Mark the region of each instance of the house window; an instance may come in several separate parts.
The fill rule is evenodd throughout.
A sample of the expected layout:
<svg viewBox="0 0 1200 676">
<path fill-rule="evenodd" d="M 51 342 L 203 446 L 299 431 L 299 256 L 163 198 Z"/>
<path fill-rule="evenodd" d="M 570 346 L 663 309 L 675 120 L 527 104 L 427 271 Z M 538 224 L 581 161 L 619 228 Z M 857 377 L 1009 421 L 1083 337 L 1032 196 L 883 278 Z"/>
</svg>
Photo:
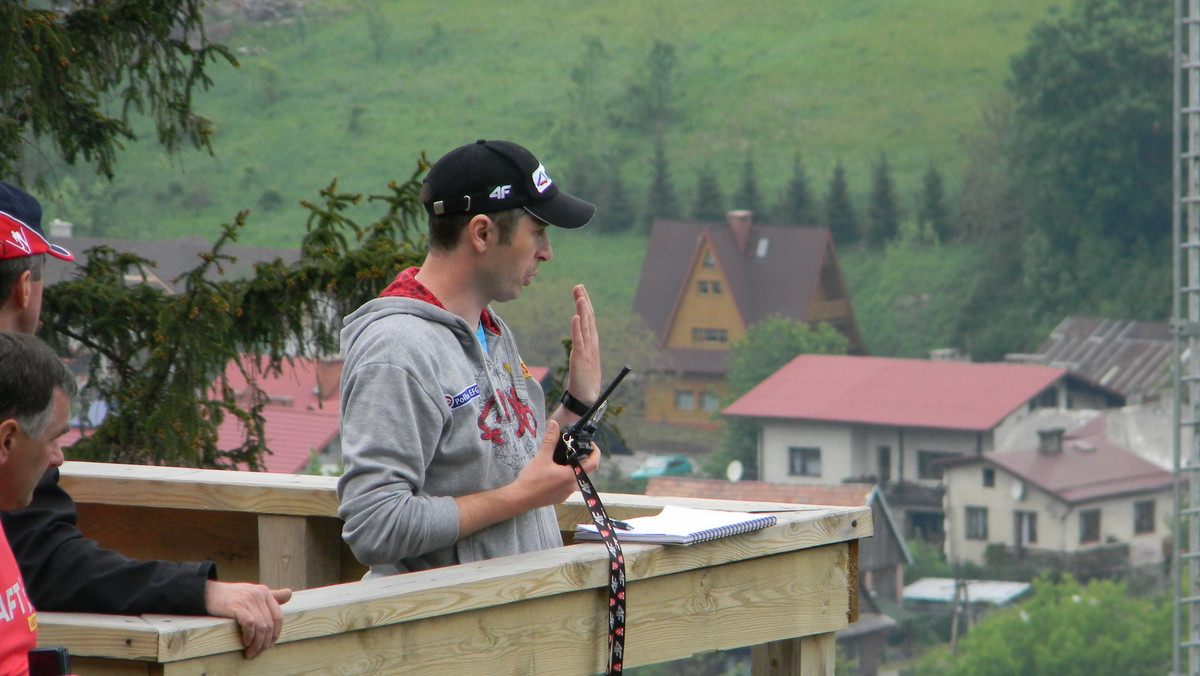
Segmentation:
<svg viewBox="0 0 1200 676">
<path fill-rule="evenodd" d="M 988 511 L 986 507 L 973 507 L 969 506 L 965 508 L 966 525 L 965 536 L 968 539 L 981 540 L 987 540 L 988 536 Z"/>
<path fill-rule="evenodd" d="M 820 477 L 821 473 L 821 454 L 819 448 L 799 447 L 789 447 L 789 474 L 794 475 Z"/>
<path fill-rule="evenodd" d="M 722 283 L 719 281 L 712 281 L 709 283 L 712 294 L 721 294 L 723 291 Z"/>
<path fill-rule="evenodd" d="M 710 291 L 710 282 L 706 281 L 698 281 L 698 288 L 700 294 L 708 294 Z"/>
<path fill-rule="evenodd" d="M 953 453 L 918 450 L 917 454 L 918 458 L 918 477 L 921 479 L 931 479 L 938 480 L 942 479 L 942 467 L 935 465 L 936 461 L 947 458 L 957 457 L 959 454 Z"/>
<path fill-rule="evenodd" d="M 982 468 L 982 485 L 985 487 L 995 487 L 995 470 L 992 468 Z"/>
<path fill-rule="evenodd" d="M 711 412 L 719 410 L 719 399 L 715 393 L 706 391 L 701 394 L 701 406 L 702 410 Z"/>
<path fill-rule="evenodd" d="M 1080 543 L 1098 542 L 1100 539 L 1100 509 L 1090 509 L 1079 512 L 1080 536 Z"/>
<path fill-rule="evenodd" d="M 675 394 L 675 401 L 676 409 L 681 410 L 695 410 L 696 406 L 696 393 L 690 390 L 677 390 Z"/>
<path fill-rule="evenodd" d="M 879 446 L 877 449 L 877 467 L 878 481 L 881 483 L 887 483 L 891 478 L 891 450 L 890 446 Z"/>
<path fill-rule="evenodd" d="M 1139 501 L 1134 503 L 1134 530 L 1135 534 L 1153 533 L 1155 530 L 1155 501 L 1151 500 Z"/>
<path fill-rule="evenodd" d="M 725 329 L 699 328 L 692 328 L 693 343 L 728 343 L 728 331 Z"/>
<path fill-rule="evenodd" d="M 704 259 L 702 265 L 706 268 L 711 268 L 715 267 L 715 260 L 713 256 L 711 251 L 706 251 Z"/>
<path fill-rule="evenodd" d="M 1016 541 L 1017 546 L 1025 546 L 1037 543 L 1037 516 L 1036 512 L 1019 511 L 1014 511 L 1014 518 Z"/>
</svg>

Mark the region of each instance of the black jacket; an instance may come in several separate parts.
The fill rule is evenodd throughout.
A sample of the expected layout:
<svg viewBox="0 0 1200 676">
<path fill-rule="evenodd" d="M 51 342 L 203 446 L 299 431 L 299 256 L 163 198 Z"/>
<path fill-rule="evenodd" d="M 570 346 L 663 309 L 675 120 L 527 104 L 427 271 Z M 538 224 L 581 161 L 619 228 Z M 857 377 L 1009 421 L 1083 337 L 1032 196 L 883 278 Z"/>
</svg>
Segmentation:
<svg viewBox="0 0 1200 676">
<path fill-rule="evenodd" d="M 50 467 L 39 481 L 30 506 L 0 514 L 0 519 L 25 583 L 27 592 L 36 610 L 120 614 L 124 615 L 165 614 L 206 615 L 205 584 L 208 579 L 216 579 L 215 563 L 211 562 L 176 563 L 165 561 L 139 561 L 100 547 L 95 541 L 83 537 L 77 526 L 77 509 L 72 499 L 58 484 L 59 469 Z"/>
</svg>

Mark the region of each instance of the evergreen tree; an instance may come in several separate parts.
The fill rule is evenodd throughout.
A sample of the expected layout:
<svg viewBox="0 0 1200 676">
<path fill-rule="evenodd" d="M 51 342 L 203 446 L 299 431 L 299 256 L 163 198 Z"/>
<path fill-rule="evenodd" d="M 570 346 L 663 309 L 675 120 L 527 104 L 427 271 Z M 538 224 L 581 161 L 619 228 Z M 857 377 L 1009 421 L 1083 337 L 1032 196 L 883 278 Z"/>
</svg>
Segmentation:
<svg viewBox="0 0 1200 676">
<path fill-rule="evenodd" d="M 424 252 L 416 227 L 425 214 L 417 199 L 421 174 L 427 166 L 423 158 L 409 181 L 389 185 L 390 194 L 369 198 L 386 204 L 387 210 L 375 223 L 358 224 L 348 216 L 364 196 L 337 191 L 336 181 L 321 192 L 321 204 L 303 203 L 308 212 L 307 232 L 297 262 L 286 264 L 280 260 L 256 265 L 250 277 L 225 274 L 233 259 L 223 251 L 245 225 L 246 211 L 222 231 L 210 253 L 200 256 L 196 267 L 182 275 L 186 290 L 173 294 L 153 284 L 128 283 L 152 262 L 105 247 L 91 248 L 80 275 L 45 289 L 43 336 L 60 351 L 79 348 L 93 356 L 85 398 L 106 403 L 110 410 L 99 427 L 72 447 L 74 458 L 97 461 L 213 468 L 259 467 L 268 449 L 261 412 L 267 398 L 253 395 L 244 404 L 226 380 L 226 369 L 232 361 L 246 374 L 252 367 L 242 355 L 259 354 L 267 368 L 276 370 L 285 358 L 336 354 L 341 317 L 375 295 L 405 266 L 419 264 Z M 238 448 L 217 448 L 218 428 L 225 417 L 238 419 L 247 431 Z"/>
<path fill-rule="evenodd" d="M 929 227 L 936 236 L 938 241 L 944 242 L 949 240 L 951 236 L 950 227 L 950 218 L 945 202 L 944 186 L 941 174 L 936 167 L 931 164 L 923 178 L 921 190 L 918 195 L 917 204 L 917 213 L 918 223 L 921 228 Z"/>
<path fill-rule="evenodd" d="M 653 174 L 646 200 L 645 210 L 647 227 L 656 218 L 670 219 L 679 217 L 679 209 L 670 175 L 663 142 L 660 138 L 655 141 L 653 168 Z"/>
<path fill-rule="evenodd" d="M 604 183 L 605 189 L 601 192 L 602 198 L 597 204 L 597 217 L 602 218 L 603 232 L 622 232 L 631 229 L 637 221 L 637 210 L 623 180 L 619 156 L 614 153 L 603 164 L 606 170 Z"/>
<path fill-rule="evenodd" d="M 721 221 L 725 215 L 724 202 L 717 176 L 710 163 L 706 161 L 698 175 L 693 205 L 692 218 L 703 221 Z"/>
<path fill-rule="evenodd" d="M 868 210 L 868 244 L 872 246 L 882 246 L 894 239 L 899 229 L 900 210 L 895 197 L 888 163 L 885 155 L 881 154 L 873 175 L 873 183 Z"/>
<path fill-rule="evenodd" d="M 733 209 L 752 211 L 757 217 L 762 217 L 764 213 L 761 196 L 758 186 L 753 158 L 748 154 L 743 167 L 742 180 L 740 185 L 733 197 Z"/>
<path fill-rule="evenodd" d="M 806 172 L 800 155 L 798 153 L 794 158 L 792 175 L 781 196 L 780 202 L 776 210 L 775 221 L 780 224 L 793 224 L 811 226 L 818 223 L 818 219 Z"/>
<path fill-rule="evenodd" d="M 109 0 L 105 2 L 31 3 L 8 0 L 0 3 L 0 76 L 0 176 L 15 177 L 29 141 L 47 137 L 64 160 L 73 165 L 80 155 L 101 173 L 111 179 L 117 152 L 123 142 L 136 139 L 131 120 L 133 113 L 151 116 L 159 143 L 172 153 L 186 144 L 210 149 L 211 123 L 192 111 L 193 95 L 212 84 L 205 69 L 219 58 L 236 65 L 236 60 L 226 48 L 208 42 L 203 31 L 202 0 L 166 0 L 150 3 L 139 0 Z"/>
<path fill-rule="evenodd" d="M 859 238 L 859 227 L 849 194 L 848 186 L 842 161 L 838 159 L 835 165 L 825 203 L 825 225 L 830 231 L 832 237 L 836 244 L 841 245 L 855 243 Z"/>
</svg>

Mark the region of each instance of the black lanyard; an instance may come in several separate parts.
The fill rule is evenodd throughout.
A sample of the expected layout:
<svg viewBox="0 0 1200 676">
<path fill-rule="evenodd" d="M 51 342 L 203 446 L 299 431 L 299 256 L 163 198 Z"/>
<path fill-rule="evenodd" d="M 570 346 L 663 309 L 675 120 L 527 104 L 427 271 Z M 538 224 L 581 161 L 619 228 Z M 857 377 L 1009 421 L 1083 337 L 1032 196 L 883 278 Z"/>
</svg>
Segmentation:
<svg viewBox="0 0 1200 676">
<path fill-rule="evenodd" d="M 564 440 L 572 450 L 565 455 L 574 470 L 579 488 L 598 531 L 608 551 L 610 563 L 609 582 L 609 606 L 608 610 L 609 624 L 608 642 L 610 653 L 606 675 L 619 676 L 622 672 L 625 631 L 626 607 L 626 585 L 624 559 L 621 546 L 616 536 L 615 531 L 597 492 L 580 463 L 579 457 L 574 451 L 573 441 L 568 436 Z"/>
</svg>

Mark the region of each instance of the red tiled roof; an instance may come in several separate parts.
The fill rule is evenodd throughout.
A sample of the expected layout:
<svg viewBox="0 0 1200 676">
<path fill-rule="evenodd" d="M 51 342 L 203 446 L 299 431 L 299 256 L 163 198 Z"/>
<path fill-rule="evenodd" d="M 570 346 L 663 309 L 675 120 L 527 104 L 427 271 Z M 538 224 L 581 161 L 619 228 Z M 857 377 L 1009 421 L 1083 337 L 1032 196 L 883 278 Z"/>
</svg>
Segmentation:
<svg viewBox="0 0 1200 676">
<path fill-rule="evenodd" d="M 1064 369 L 1018 364 L 996 363 L 979 364 L 966 362 L 843 356 L 801 355 L 722 411 L 727 415 L 768 418 L 816 420 L 897 426 L 984 431 L 992 429 L 1015 410 L 1067 374 Z"/>
<path fill-rule="evenodd" d="M 759 502 L 769 502 L 851 507 L 869 506 L 870 497 L 875 489 L 875 484 L 792 485 L 750 481 L 731 482 L 717 479 L 698 479 L 675 477 L 650 477 L 645 494 L 649 496 L 705 498 Z"/>
</svg>

